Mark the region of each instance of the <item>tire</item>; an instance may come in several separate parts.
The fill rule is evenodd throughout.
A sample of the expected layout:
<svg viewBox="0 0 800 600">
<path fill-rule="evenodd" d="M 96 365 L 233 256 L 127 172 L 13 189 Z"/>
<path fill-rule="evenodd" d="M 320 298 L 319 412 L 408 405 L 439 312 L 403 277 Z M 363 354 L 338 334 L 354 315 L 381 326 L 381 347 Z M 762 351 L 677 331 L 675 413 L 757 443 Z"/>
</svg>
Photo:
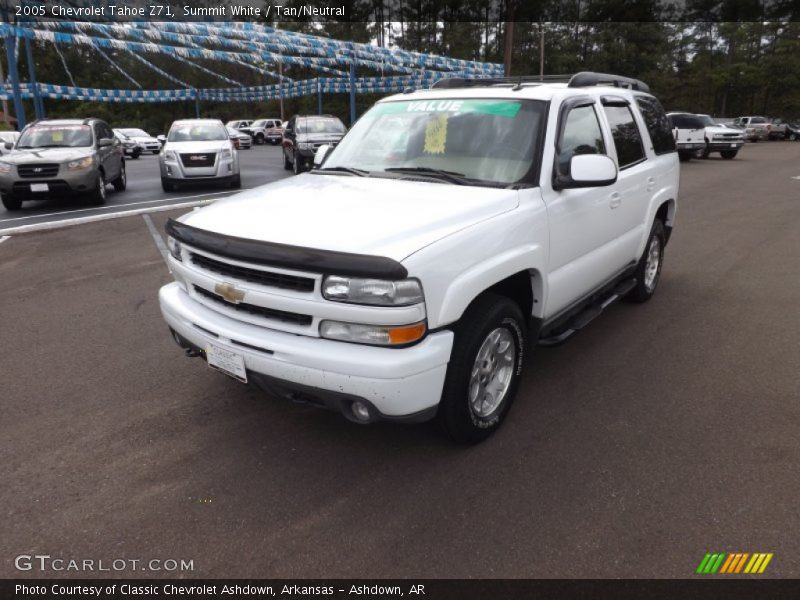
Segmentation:
<svg viewBox="0 0 800 600">
<path fill-rule="evenodd" d="M 294 169 L 292 164 L 289 160 L 285 150 L 283 152 L 284 165 L 284 169 L 286 170 L 290 170 Z"/>
<path fill-rule="evenodd" d="M 626 299 L 634 302 L 641 303 L 648 301 L 655 294 L 660 277 L 663 261 L 666 238 L 664 225 L 660 219 L 656 219 L 652 227 L 644 252 L 637 265 L 635 273 L 636 285 L 627 295 Z"/>
<path fill-rule="evenodd" d="M 241 187 L 241 178 L 240 174 L 236 174 L 231 180 L 230 183 L 230 187 L 234 189 L 240 189 Z"/>
<path fill-rule="evenodd" d="M 22 205 L 22 199 L 6 194 L 2 194 L 2 203 L 6 210 L 13 211 L 20 210 Z"/>
<path fill-rule="evenodd" d="M 115 191 L 120 192 L 125 191 L 127 184 L 127 180 L 125 162 L 124 164 L 124 160 L 121 164 L 121 169 L 120 174 L 115 180 L 111 181 Z"/>
<path fill-rule="evenodd" d="M 297 152 L 293 152 L 293 156 L 292 167 L 293 173 L 296 175 L 301 174 L 302 170 L 299 164 L 298 157 L 296 153 Z"/>
<path fill-rule="evenodd" d="M 103 174 L 99 173 L 95 181 L 94 187 L 93 191 L 89 193 L 88 198 L 90 203 L 97 206 L 105 204 L 107 195 L 106 188 L 106 183 Z"/>
<path fill-rule="evenodd" d="M 151 151 L 153 155 L 158 155 L 160 152 L 160 150 L 155 150 Z"/>
<path fill-rule="evenodd" d="M 695 150 L 693 154 L 692 158 L 701 159 L 707 159 L 710 154 L 707 144 L 704 148 Z"/>
<path fill-rule="evenodd" d="M 265 138 L 263 134 L 262 133 L 258 133 L 255 138 L 254 143 L 259 145 L 263 145 L 265 142 Z"/>
<path fill-rule="evenodd" d="M 693 151 L 679 151 L 679 160 L 682 162 L 688 162 L 692 157 L 692 155 Z"/>
<path fill-rule="evenodd" d="M 454 344 L 437 416 L 440 425 L 448 436 L 458 443 L 474 444 L 485 440 L 501 426 L 515 398 L 519 384 L 527 341 L 526 322 L 518 305 L 507 297 L 491 293 L 486 293 L 473 302 L 454 329 Z M 499 398 L 483 395 L 487 376 L 490 384 L 494 382 L 503 388 Z M 474 400 L 470 400 L 470 393 L 478 394 Z"/>
<path fill-rule="evenodd" d="M 738 153 L 738 149 L 736 150 L 724 150 L 720 152 L 721 155 L 723 159 L 728 159 L 728 160 L 732 159 L 736 157 Z"/>
<path fill-rule="evenodd" d="M 791 133 L 790 135 L 789 133 L 788 139 L 791 141 L 797 141 L 799 136 L 795 133 Z"/>
<path fill-rule="evenodd" d="M 162 176 L 161 180 L 162 190 L 165 192 L 171 192 L 179 190 L 179 184 L 171 182 Z"/>
<path fill-rule="evenodd" d="M 141 155 L 141 151 L 137 151 L 133 153 L 132 154 L 131 158 L 135 160 L 139 159 L 140 155 Z"/>
</svg>

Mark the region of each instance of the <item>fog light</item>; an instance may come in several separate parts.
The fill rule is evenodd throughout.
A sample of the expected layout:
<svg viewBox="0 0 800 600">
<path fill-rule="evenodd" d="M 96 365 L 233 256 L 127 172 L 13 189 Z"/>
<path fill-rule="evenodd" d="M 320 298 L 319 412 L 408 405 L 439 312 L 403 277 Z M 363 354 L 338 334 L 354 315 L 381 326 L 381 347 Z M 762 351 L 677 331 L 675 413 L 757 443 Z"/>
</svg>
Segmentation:
<svg viewBox="0 0 800 600">
<path fill-rule="evenodd" d="M 363 422 L 366 422 L 370 420 L 370 412 L 368 406 L 364 402 L 358 401 L 354 401 L 351 405 L 351 411 L 356 420 Z"/>
<path fill-rule="evenodd" d="M 171 176 L 172 175 L 172 171 L 171 167 L 167 166 L 166 169 L 167 175 Z"/>
</svg>

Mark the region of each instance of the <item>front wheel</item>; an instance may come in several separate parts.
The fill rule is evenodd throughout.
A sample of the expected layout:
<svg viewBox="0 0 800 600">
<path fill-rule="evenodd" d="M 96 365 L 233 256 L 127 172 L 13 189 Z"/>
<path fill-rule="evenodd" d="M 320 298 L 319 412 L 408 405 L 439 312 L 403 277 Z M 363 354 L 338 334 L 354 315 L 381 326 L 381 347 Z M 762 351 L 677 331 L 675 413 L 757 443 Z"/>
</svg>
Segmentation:
<svg viewBox="0 0 800 600">
<path fill-rule="evenodd" d="M 664 224 L 658 218 L 653 225 L 644 252 L 637 265 L 635 274 L 636 284 L 628 294 L 626 298 L 634 302 L 643 303 L 650 299 L 655 293 L 661 275 L 666 238 Z"/>
<path fill-rule="evenodd" d="M 230 187 L 234 189 L 240 189 L 241 187 L 241 178 L 240 174 L 236 174 L 231 180 L 230 183 Z"/>
<path fill-rule="evenodd" d="M 706 159 L 710 155 L 710 151 L 707 145 L 700 149 L 695 150 L 693 154 L 693 158 L 702 159 Z"/>
<path fill-rule="evenodd" d="M 263 134 L 259 133 L 260 134 L 257 134 L 255 138 L 254 143 L 258 145 L 261 145 L 265 143 L 265 138 Z"/>
<path fill-rule="evenodd" d="M 527 339 L 526 323 L 520 307 L 508 297 L 487 293 L 477 299 L 466 311 L 454 331 L 454 344 L 437 417 L 445 432 L 458 443 L 474 444 L 485 440 L 500 427 L 512 404 L 518 389 Z"/>
<path fill-rule="evenodd" d="M 94 184 L 94 188 L 89 195 L 89 200 L 92 205 L 103 205 L 106 201 L 106 183 L 102 173 L 99 173 Z"/>
<path fill-rule="evenodd" d="M 125 190 L 127 185 L 127 181 L 125 164 L 123 160 L 120 169 L 120 173 L 118 177 L 112 181 L 114 188 L 117 192 L 121 192 Z"/>
<path fill-rule="evenodd" d="M 788 139 L 791 141 L 797 141 L 799 137 L 797 133 L 791 133 L 790 135 L 789 133 Z"/>
<path fill-rule="evenodd" d="M 299 162 L 299 158 L 296 152 L 293 152 L 293 156 L 292 169 L 294 174 L 297 175 L 302 172 L 301 166 L 300 166 Z"/>
<path fill-rule="evenodd" d="M 7 194 L 2 194 L 2 203 L 6 210 L 11 211 L 15 211 L 20 209 L 22 205 L 22 201 L 20 198 Z"/>
<path fill-rule="evenodd" d="M 689 161 L 692 157 L 693 151 L 679 151 L 679 159 L 681 162 L 685 162 Z"/>
<path fill-rule="evenodd" d="M 728 159 L 728 160 L 732 159 L 736 157 L 738 153 L 738 150 L 724 150 L 720 152 L 720 153 L 723 159 Z"/>
</svg>

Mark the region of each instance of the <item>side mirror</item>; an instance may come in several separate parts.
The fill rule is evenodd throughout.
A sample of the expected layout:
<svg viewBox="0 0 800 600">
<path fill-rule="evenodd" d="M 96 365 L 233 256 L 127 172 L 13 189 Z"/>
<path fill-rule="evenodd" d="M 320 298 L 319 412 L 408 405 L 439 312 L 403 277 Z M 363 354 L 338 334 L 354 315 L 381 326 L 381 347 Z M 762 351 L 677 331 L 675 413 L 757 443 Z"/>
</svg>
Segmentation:
<svg viewBox="0 0 800 600">
<path fill-rule="evenodd" d="M 99 147 L 108 147 L 112 145 L 113 144 L 113 140 L 109 138 L 102 138 L 98 140 L 97 145 Z"/>
<path fill-rule="evenodd" d="M 586 154 L 571 156 L 569 176 L 559 176 L 555 179 L 553 187 L 557 190 L 579 188 L 609 186 L 617 181 L 617 168 L 615 162 L 608 156 L 597 154 Z"/>
<path fill-rule="evenodd" d="M 14 145 L 12 142 L 5 142 L 4 145 L 5 149 L 8 150 L 9 150 L 13 149 Z"/>
<path fill-rule="evenodd" d="M 333 147 L 327 144 L 324 144 L 319 147 L 315 153 L 313 163 L 314 167 L 316 168 L 320 167 L 323 163 L 328 154 Z"/>
<path fill-rule="evenodd" d="M 161 134 L 156 137 L 156 139 L 163 145 L 166 141 L 166 136 L 163 134 Z"/>
</svg>

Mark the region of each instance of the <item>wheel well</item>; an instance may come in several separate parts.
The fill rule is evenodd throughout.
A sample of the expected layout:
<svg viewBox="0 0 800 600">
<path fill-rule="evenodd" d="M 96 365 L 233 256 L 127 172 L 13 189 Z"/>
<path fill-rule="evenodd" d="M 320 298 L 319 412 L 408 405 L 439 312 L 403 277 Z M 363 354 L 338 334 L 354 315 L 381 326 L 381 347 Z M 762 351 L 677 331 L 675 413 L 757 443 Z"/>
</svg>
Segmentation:
<svg viewBox="0 0 800 600">
<path fill-rule="evenodd" d="M 534 272 L 526 270 L 517 273 L 505 279 L 498 282 L 483 292 L 484 293 L 491 292 L 506 296 L 517 303 L 525 316 L 528 317 L 532 314 L 534 302 L 534 288 L 541 283 L 541 278 Z"/>
<path fill-rule="evenodd" d="M 658 209 L 654 219 L 661 220 L 664 226 L 666 238 L 665 243 L 668 242 L 671 235 L 675 209 L 675 201 L 670 199 L 664 202 Z"/>
</svg>

